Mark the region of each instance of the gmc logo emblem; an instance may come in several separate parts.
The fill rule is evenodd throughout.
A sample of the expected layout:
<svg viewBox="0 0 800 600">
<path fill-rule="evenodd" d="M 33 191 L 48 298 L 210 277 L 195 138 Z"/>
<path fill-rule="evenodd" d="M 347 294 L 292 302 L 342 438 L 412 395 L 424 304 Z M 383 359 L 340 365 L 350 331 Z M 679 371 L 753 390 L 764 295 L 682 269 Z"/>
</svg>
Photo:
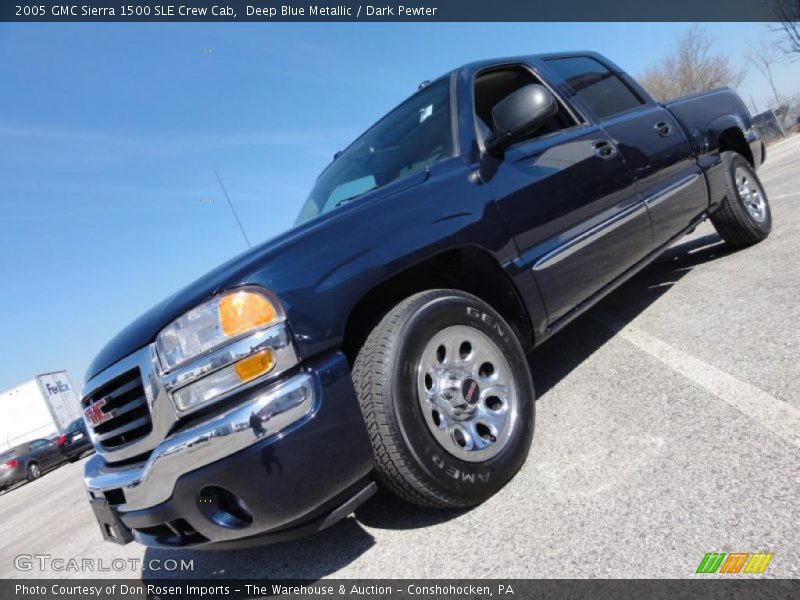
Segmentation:
<svg viewBox="0 0 800 600">
<path fill-rule="evenodd" d="M 94 427 L 112 418 L 114 413 L 105 413 L 101 410 L 106 404 L 106 398 L 102 398 L 84 409 L 84 416 L 88 423 Z"/>
<path fill-rule="evenodd" d="M 471 402 L 475 391 L 477 387 L 477 383 L 474 381 L 472 381 L 465 396 L 465 400 L 468 402 Z"/>
</svg>

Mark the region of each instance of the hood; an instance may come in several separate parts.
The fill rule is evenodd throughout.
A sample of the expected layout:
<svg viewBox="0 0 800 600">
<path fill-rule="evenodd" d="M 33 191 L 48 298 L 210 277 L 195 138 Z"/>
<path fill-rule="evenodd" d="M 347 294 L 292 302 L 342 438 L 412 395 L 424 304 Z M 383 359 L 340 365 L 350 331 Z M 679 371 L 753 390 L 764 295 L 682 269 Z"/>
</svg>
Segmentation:
<svg viewBox="0 0 800 600">
<path fill-rule="evenodd" d="M 158 333 L 174 319 L 213 296 L 225 290 L 247 283 L 264 283 L 248 281 L 247 275 L 255 271 L 256 264 L 260 271 L 286 249 L 321 225 L 321 222 L 314 221 L 288 231 L 249 250 L 229 260 L 157 304 L 133 321 L 106 344 L 91 363 L 84 378 L 87 381 L 108 367 L 140 348 L 154 341 Z"/>
<path fill-rule="evenodd" d="M 86 381 L 133 352 L 154 341 L 158 333 L 175 318 L 222 291 L 245 284 L 257 284 L 268 288 L 281 298 L 282 288 L 293 272 L 301 271 L 312 258 L 308 251 L 312 236 L 322 240 L 334 222 L 341 222 L 332 229 L 345 228 L 353 213 L 374 206 L 384 199 L 415 186 L 427 179 L 427 172 L 420 172 L 366 194 L 356 202 L 345 205 L 338 209 L 324 214 L 259 245 L 231 259 L 159 303 L 139 317 L 114 337 L 99 353 L 90 365 L 85 377 Z M 328 257 L 334 261 L 345 261 L 348 257 L 339 254 Z M 354 248 L 347 251 L 358 252 Z"/>
</svg>

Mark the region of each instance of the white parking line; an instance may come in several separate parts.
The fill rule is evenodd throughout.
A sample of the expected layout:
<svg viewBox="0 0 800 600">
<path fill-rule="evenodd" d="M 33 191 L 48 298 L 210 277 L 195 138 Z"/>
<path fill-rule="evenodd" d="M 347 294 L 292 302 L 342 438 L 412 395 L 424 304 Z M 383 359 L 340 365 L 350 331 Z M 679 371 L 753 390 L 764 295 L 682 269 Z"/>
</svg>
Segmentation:
<svg viewBox="0 0 800 600">
<path fill-rule="evenodd" d="M 696 357 L 692 356 L 633 325 L 623 323 L 608 315 L 597 315 L 600 322 L 626 340 L 672 369 L 678 372 L 745 415 L 759 422 L 766 428 L 794 446 L 800 447 L 800 410 L 752 385 L 733 376 Z"/>
<path fill-rule="evenodd" d="M 780 199 L 797 196 L 800 195 L 800 192 L 795 192 L 793 193 L 785 194 L 774 196 L 770 196 L 769 199 L 772 200 Z"/>
</svg>

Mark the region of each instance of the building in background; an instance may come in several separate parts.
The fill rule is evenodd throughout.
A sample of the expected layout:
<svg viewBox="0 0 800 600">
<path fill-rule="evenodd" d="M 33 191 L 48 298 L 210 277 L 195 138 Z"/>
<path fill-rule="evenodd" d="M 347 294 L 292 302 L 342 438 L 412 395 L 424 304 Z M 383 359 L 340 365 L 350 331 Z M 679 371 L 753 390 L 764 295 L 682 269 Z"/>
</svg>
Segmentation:
<svg viewBox="0 0 800 600">
<path fill-rule="evenodd" d="M 67 426 L 76 419 L 81 417 L 80 399 L 66 371 L 57 371 L 36 376 L 32 379 L 0 393 L 0 450 L 38 438 L 47 438 L 64 432 Z"/>
</svg>

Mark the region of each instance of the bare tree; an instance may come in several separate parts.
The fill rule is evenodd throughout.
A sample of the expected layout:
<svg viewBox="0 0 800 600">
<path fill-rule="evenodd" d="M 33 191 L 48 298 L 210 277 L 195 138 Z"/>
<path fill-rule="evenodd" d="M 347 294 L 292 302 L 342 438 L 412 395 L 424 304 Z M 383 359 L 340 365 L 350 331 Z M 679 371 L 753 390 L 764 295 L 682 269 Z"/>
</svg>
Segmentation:
<svg viewBox="0 0 800 600">
<path fill-rule="evenodd" d="M 774 31 L 778 31 L 784 33 L 784 40 L 780 47 L 786 56 L 791 60 L 795 60 L 800 59 L 800 0 L 773 0 L 774 11 L 778 21 L 772 28 Z"/>
<path fill-rule="evenodd" d="M 640 82 L 658 101 L 704 91 L 723 86 L 738 87 L 744 78 L 745 70 L 732 68 L 728 56 L 712 53 L 713 37 L 696 24 L 684 34 L 676 38 L 674 48 L 671 53 L 655 65 L 647 69 L 640 77 Z"/>
<path fill-rule="evenodd" d="M 761 44 L 748 50 L 747 55 L 748 62 L 753 64 L 756 70 L 768 81 L 776 103 L 780 103 L 781 99 L 776 87 L 772 70 L 775 63 L 779 62 L 781 55 L 781 49 L 774 44 L 770 44 L 762 41 Z"/>
</svg>

